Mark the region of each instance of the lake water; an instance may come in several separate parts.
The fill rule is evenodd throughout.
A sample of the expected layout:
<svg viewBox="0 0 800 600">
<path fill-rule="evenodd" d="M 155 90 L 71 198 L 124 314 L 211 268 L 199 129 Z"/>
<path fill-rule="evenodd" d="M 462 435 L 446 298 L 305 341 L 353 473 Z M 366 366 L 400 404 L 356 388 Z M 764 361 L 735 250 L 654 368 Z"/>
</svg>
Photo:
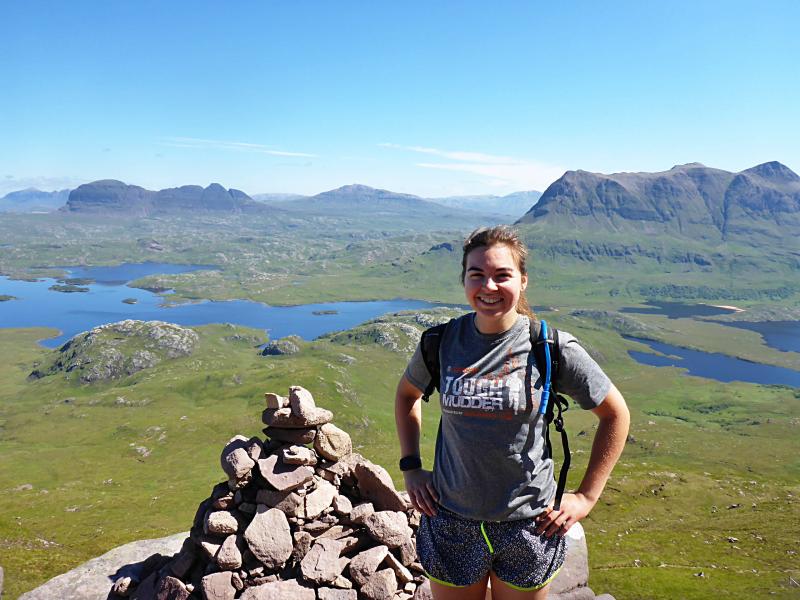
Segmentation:
<svg viewBox="0 0 800 600">
<path fill-rule="evenodd" d="M 670 319 L 688 318 L 729 314 L 736 312 L 735 310 L 704 304 L 690 304 L 679 302 L 657 301 L 647 301 L 645 307 L 622 307 L 619 312 L 638 314 L 649 314 L 666 316 Z"/>
<path fill-rule="evenodd" d="M 763 337 L 766 345 L 784 352 L 800 352 L 800 321 L 782 321 L 760 322 L 732 321 L 712 321 L 722 325 L 755 331 Z M 647 307 L 624 307 L 619 310 L 624 313 L 662 315 L 670 319 L 704 317 L 735 313 L 735 310 L 703 304 L 691 304 L 676 302 L 647 301 Z"/>
<path fill-rule="evenodd" d="M 659 354 L 630 350 L 629 355 L 640 363 L 659 367 L 670 366 L 687 369 L 688 374 L 724 382 L 739 381 L 769 385 L 784 385 L 800 388 L 800 371 L 779 367 L 754 363 L 722 354 L 704 352 L 678 347 L 663 343 L 625 336 L 627 338 L 644 344 Z"/>
<path fill-rule="evenodd" d="M 69 277 L 94 279 L 96 283 L 86 285 L 88 292 L 65 293 L 49 290 L 58 281 L 50 278 L 34 282 L 10 280 L 0 276 L 0 295 L 7 294 L 18 299 L 0 303 L 0 327 L 51 327 L 62 331 L 60 336 L 41 341 L 46 347 L 57 347 L 76 334 L 103 324 L 127 319 L 161 320 L 188 326 L 216 323 L 232 323 L 267 330 L 271 340 L 293 334 L 308 340 L 329 332 L 351 328 L 367 320 L 389 312 L 429 308 L 437 305 L 422 301 L 401 299 L 385 301 L 328 303 L 286 307 L 275 307 L 244 300 L 217 302 L 206 301 L 167 307 L 161 306 L 163 298 L 149 291 L 128 287 L 122 283 L 147 275 L 170 272 L 177 273 L 204 268 L 198 265 L 159 265 L 150 263 L 143 265 L 123 265 L 114 268 L 102 267 L 70 269 Z M 136 300 L 135 304 L 123 303 L 127 298 Z M 322 311 L 327 314 L 313 314 Z"/>
<path fill-rule="evenodd" d="M 723 323 L 728 326 L 754 331 L 762 335 L 767 345 L 785 352 L 800 352 L 800 322 L 796 321 L 745 322 L 743 321 Z"/>
</svg>

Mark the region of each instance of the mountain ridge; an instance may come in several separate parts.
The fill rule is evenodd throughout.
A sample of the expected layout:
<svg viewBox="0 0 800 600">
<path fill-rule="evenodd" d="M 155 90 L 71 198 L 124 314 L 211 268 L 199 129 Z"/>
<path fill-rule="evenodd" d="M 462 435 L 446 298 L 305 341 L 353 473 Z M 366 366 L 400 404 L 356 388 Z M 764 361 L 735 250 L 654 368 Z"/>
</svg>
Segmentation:
<svg viewBox="0 0 800 600">
<path fill-rule="evenodd" d="M 81 185 L 70 193 L 66 204 L 61 211 L 75 213 L 111 213 L 142 217 L 175 212 L 220 211 L 239 213 L 244 212 L 260 212 L 269 210 L 266 206 L 255 201 L 242 191 L 233 188 L 227 189 L 217 183 L 213 183 L 204 188 L 198 185 L 187 185 L 154 191 L 112 179 L 104 179 Z"/>
<path fill-rule="evenodd" d="M 614 232 L 632 231 L 659 234 L 668 234 L 710 241 L 724 241 L 734 237 L 800 235 L 800 177 L 780 162 L 772 161 L 735 173 L 708 167 L 696 162 L 675 166 L 668 171 L 606 174 L 577 170 L 569 171 L 547 188 L 537 204 L 518 220 L 517 224 L 544 223 L 561 225 L 579 229 L 599 227 Z"/>
</svg>

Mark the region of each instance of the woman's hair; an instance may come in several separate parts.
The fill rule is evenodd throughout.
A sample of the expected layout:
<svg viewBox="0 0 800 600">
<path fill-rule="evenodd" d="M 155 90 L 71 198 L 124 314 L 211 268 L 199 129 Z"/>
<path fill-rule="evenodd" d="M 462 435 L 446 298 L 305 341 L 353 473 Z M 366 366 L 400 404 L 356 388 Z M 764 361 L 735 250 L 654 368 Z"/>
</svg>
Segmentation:
<svg viewBox="0 0 800 600">
<path fill-rule="evenodd" d="M 464 241 L 463 246 L 461 280 L 463 286 L 466 273 L 467 255 L 477 248 L 498 245 L 504 245 L 509 248 L 518 269 L 522 275 L 527 275 L 526 262 L 528 250 L 515 231 L 504 225 L 492 227 L 485 227 L 474 230 Z M 516 308 L 517 312 L 535 320 L 535 316 L 528 303 L 523 289 L 520 295 Z"/>
</svg>

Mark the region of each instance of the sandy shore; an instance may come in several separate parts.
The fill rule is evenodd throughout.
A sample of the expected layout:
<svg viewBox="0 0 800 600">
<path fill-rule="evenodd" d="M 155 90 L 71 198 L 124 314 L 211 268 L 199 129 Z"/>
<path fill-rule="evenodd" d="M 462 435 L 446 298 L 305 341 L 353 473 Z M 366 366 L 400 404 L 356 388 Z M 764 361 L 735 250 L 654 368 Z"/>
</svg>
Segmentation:
<svg viewBox="0 0 800 600">
<path fill-rule="evenodd" d="M 746 312 L 745 309 L 731 305 L 709 305 L 718 308 L 726 309 L 728 310 L 732 310 L 735 312 Z"/>
</svg>

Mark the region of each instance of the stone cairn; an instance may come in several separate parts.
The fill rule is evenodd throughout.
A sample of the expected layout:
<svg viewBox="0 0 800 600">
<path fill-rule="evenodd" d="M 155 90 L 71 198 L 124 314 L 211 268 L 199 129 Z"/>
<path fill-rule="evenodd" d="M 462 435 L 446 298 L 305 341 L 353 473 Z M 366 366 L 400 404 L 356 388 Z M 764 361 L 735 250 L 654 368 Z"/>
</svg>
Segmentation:
<svg viewBox="0 0 800 600">
<path fill-rule="evenodd" d="M 387 471 L 353 452 L 350 436 L 332 423 L 333 413 L 316 405 L 309 390 L 292 385 L 288 398 L 271 393 L 265 394 L 267 406 L 262 415 L 267 438 L 236 436 L 228 442 L 221 453 L 221 465 L 228 479 L 214 487 L 210 496 L 199 505 L 189 537 L 174 558 L 155 555 L 143 563 L 138 582 L 131 577 L 120 577 L 113 586 L 108 599 L 126 597 L 135 600 L 235 600 L 417 600 L 431 598 L 430 587 L 416 558 L 415 539 L 420 514 L 411 508 L 407 495 L 396 490 Z"/>
</svg>

